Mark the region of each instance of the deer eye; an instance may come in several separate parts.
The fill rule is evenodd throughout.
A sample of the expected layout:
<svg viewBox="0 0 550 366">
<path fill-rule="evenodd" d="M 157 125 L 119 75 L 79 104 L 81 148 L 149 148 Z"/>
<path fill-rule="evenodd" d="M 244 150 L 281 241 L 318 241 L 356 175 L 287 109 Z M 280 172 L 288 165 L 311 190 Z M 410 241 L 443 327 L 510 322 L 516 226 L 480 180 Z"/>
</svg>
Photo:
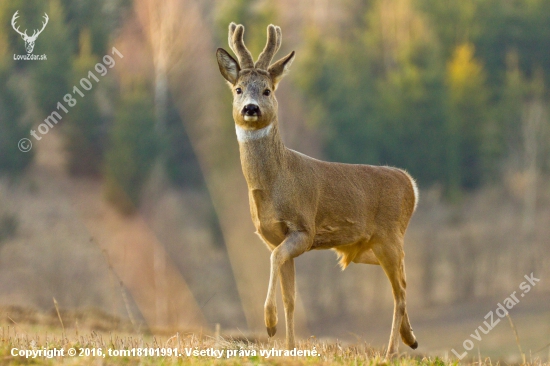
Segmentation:
<svg viewBox="0 0 550 366">
<path fill-rule="evenodd" d="M 242 94 L 242 89 L 240 88 L 236 88 L 236 90 L 235 90 L 237 94 Z"/>
<path fill-rule="evenodd" d="M 271 93 L 272 92 L 268 89 L 266 89 L 263 93 L 264 96 L 269 96 Z"/>
</svg>

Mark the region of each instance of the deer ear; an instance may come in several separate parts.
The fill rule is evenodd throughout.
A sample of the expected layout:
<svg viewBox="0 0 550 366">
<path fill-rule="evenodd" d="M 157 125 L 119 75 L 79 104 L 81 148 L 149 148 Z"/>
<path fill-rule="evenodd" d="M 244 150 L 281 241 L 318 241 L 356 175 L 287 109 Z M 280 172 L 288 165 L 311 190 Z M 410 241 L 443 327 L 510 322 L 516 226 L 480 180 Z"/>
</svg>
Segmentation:
<svg viewBox="0 0 550 366">
<path fill-rule="evenodd" d="M 229 83 L 233 85 L 236 83 L 240 69 L 238 62 L 226 51 L 222 48 L 218 48 L 216 54 L 218 64 L 220 71 L 222 75 Z"/>
<path fill-rule="evenodd" d="M 276 62 L 269 67 L 268 71 L 271 77 L 275 88 L 277 88 L 278 84 L 282 78 L 289 70 L 292 63 L 294 59 L 295 53 L 293 50 L 291 53 Z"/>
</svg>

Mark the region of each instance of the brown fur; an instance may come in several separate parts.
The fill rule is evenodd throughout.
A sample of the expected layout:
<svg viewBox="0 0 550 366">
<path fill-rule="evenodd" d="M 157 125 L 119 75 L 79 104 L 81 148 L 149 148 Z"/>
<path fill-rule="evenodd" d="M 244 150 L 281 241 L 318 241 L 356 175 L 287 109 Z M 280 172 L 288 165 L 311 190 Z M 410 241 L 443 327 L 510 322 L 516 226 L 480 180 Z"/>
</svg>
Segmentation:
<svg viewBox="0 0 550 366">
<path fill-rule="evenodd" d="M 352 262 L 381 265 L 392 285 L 395 301 L 393 322 L 387 356 L 397 354 L 399 332 L 405 344 L 416 349 L 417 343 L 408 319 L 405 300 L 406 283 L 405 279 L 403 241 L 406 230 L 417 203 L 417 190 L 413 179 L 403 170 L 390 167 L 333 163 L 317 160 L 285 147 L 279 134 L 277 112 L 277 102 L 273 93 L 282 77 L 287 71 L 294 58 L 294 51 L 268 67 L 281 42 L 280 28 L 269 25 L 268 30 L 268 41 L 254 69 L 240 65 L 224 50 L 219 49 L 217 54 L 220 70 L 234 92 L 233 115 L 237 130 L 243 172 L 248 185 L 251 216 L 258 233 L 271 251 L 271 265 L 269 287 L 265 307 L 265 321 L 269 336 L 276 334 L 277 312 L 275 301 L 275 288 L 278 276 L 280 278 L 286 317 L 287 347 L 294 348 L 293 314 L 295 295 L 295 279 L 294 258 L 305 252 L 316 249 L 334 249 L 338 255 L 343 269 Z M 236 26 L 232 23 L 229 28 L 229 40 L 241 46 L 232 48 L 240 60 L 246 60 L 248 51 L 243 49 L 241 25 Z M 253 104 L 259 106 L 260 114 L 252 119 L 245 115 L 245 106 Z"/>
</svg>

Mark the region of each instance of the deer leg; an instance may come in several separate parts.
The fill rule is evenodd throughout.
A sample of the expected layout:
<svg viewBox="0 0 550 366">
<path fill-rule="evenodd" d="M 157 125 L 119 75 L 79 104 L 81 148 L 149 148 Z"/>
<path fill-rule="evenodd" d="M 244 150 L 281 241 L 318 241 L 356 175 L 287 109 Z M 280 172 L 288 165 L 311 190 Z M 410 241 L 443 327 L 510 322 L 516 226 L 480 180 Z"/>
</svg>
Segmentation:
<svg viewBox="0 0 550 366">
<path fill-rule="evenodd" d="M 286 327 L 286 347 L 290 350 L 295 347 L 294 320 L 294 313 L 296 292 L 295 287 L 295 267 L 294 260 L 292 257 L 282 264 L 279 271 L 279 275 L 281 282 L 282 297 L 285 311 Z"/>
<path fill-rule="evenodd" d="M 413 350 L 418 348 L 418 343 L 415 336 L 413 332 L 412 325 L 411 327 L 410 323 L 407 310 L 406 311 L 406 307 L 405 310 L 403 318 L 400 329 L 400 332 L 403 342 L 404 343 L 413 349 Z"/>
<path fill-rule="evenodd" d="M 403 342 L 404 343 L 413 349 L 415 349 L 419 346 L 414 335 L 412 327 L 411 327 L 406 306 L 405 309 L 404 314 L 400 329 L 400 332 Z M 403 259 L 402 268 L 402 275 L 403 279 L 402 280 L 404 289 L 406 289 L 406 276 L 404 260 Z"/>
<path fill-rule="evenodd" d="M 386 358 L 389 358 L 397 354 L 399 343 L 398 337 L 406 311 L 405 289 L 406 285 L 404 278 L 404 269 L 403 265 L 404 255 L 402 248 L 402 239 L 376 244 L 373 248 L 373 250 L 389 280 L 391 284 L 394 298 L 394 309 L 392 327 Z M 408 340 L 414 339 L 414 342 L 416 342 L 411 330 Z"/>
<path fill-rule="evenodd" d="M 379 261 L 372 250 L 368 249 L 361 252 L 353 259 L 354 264 L 355 263 L 360 263 L 367 264 L 380 265 Z"/>
<path fill-rule="evenodd" d="M 296 257 L 306 251 L 309 247 L 310 240 L 306 233 L 302 232 L 293 232 L 283 242 L 272 251 L 271 256 L 271 260 L 270 277 L 266 301 L 264 306 L 265 322 L 267 332 L 270 337 L 274 336 L 276 332 L 277 319 L 277 315 L 275 291 L 278 274 L 282 265 L 287 261 Z"/>
<path fill-rule="evenodd" d="M 418 348 L 418 344 L 412 330 L 408 316 L 406 307 L 401 324 L 400 331 L 401 336 L 404 343 L 414 349 Z M 380 264 L 373 251 L 369 249 L 358 254 L 353 260 L 354 263 L 358 263 L 380 265 Z M 406 288 L 406 276 L 403 262 L 403 280 L 404 288 Z"/>
</svg>

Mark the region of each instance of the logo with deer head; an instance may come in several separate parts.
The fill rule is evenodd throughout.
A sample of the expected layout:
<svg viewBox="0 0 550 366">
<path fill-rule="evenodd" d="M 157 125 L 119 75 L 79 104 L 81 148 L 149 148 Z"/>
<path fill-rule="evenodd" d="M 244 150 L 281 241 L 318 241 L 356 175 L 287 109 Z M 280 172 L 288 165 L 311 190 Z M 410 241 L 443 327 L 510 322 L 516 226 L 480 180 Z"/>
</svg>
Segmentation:
<svg viewBox="0 0 550 366">
<path fill-rule="evenodd" d="M 35 29 L 31 36 L 27 35 L 27 29 L 23 32 L 20 31 L 18 25 L 16 28 L 16 21 L 19 16 L 17 10 L 13 16 L 11 22 L 12 27 L 17 33 L 21 35 L 25 43 L 25 48 L 27 53 L 30 54 L 32 53 L 34 48 L 36 39 L 41 33 L 47 25 L 49 19 L 47 14 L 45 13 L 43 17 L 45 21 L 42 24 L 42 28 L 39 30 Z"/>
</svg>

